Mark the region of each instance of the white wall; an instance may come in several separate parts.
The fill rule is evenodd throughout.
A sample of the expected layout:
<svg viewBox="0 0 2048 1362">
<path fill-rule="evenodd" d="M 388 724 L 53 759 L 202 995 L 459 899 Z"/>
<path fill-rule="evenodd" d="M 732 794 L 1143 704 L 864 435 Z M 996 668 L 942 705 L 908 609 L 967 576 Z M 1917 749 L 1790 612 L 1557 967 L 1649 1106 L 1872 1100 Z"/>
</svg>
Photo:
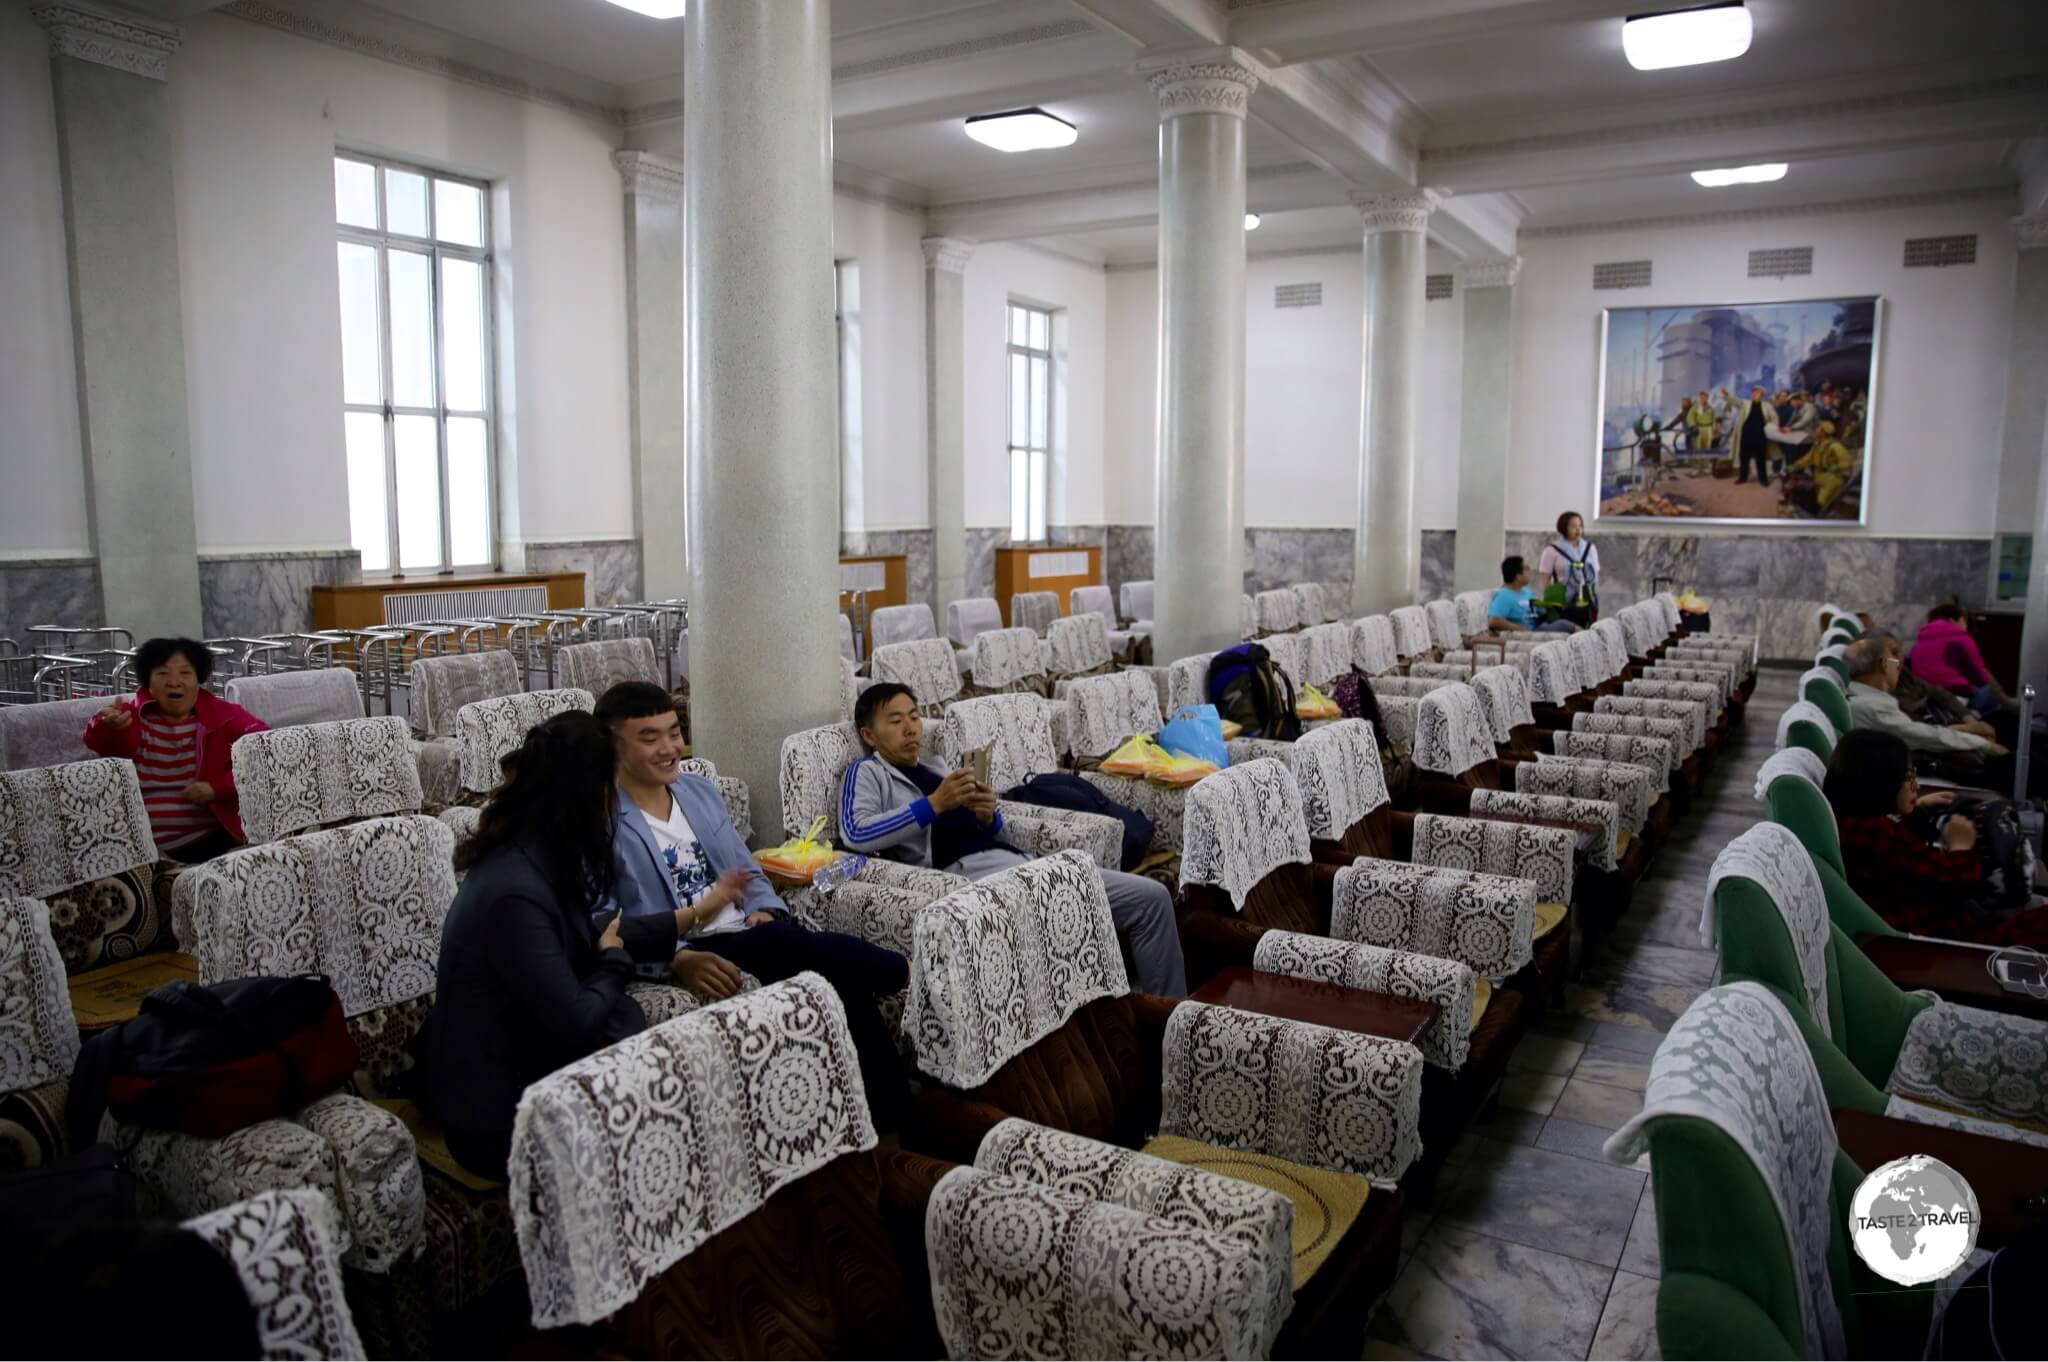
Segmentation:
<svg viewBox="0 0 2048 1362">
<path fill-rule="evenodd" d="M 5 229 L 0 231 L 0 386 L 0 552 L 0 559 L 83 554 L 89 545 L 58 154 L 47 37 L 23 5 L 0 5 L 0 202 L 6 205 Z"/>
<path fill-rule="evenodd" d="M 1105 461 L 1105 515 L 1109 524 L 1153 525 L 1156 514 L 1156 398 L 1158 375 L 1158 298 L 1156 270 L 1117 270 L 1106 273 L 1106 339 L 1104 439 Z"/>
<path fill-rule="evenodd" d="M 1422 530 L 1455 530 L 1457 518 L 1458 460 L 1462 429 L 1462 355 L 1464 310 L 1463 283 L 1458 279 L 1451 298 L 1426 303 L 1421 396 L 1422 414 L 1418 440 L 1417 517 Z M 1443 248 L 1432 244 L 1427 253 L 1427 270 L 1431 273 L 1456 272 L 1457 258 Z"/>
<path fill-rule="evenodd" d="M 1560 508 L 1590 499 L 1595 442 L 1599 321 L 1602 307 L 1758 302 L 1875 294 L 1883 296 L 1868 512 L 1868 533 L 1985 536 L 1991 532 L 1999 478 L 2000 439 L 2015 265 L 2008 204 L 1966 203 L 1871 213 L 1524 240 L 1518 300 L 1518 334 L 1507 520 L 1510 528 L 1548 529 Z M 1977 264 L 1936 269 L 1903 269 L 1904 238 L 1967 232 L 1979 235 Z M 1814 274 L 1782 281 L 1747 279 L 1749 249 L 1805 244 L 1814 246 Z M 1595 293 L 1590 286 L 1594 262 L 1652 258 L 1655 283 L 1652 288 Z"/>
<path fill-rule="evenodd" d="M 864 530 L 887 531 L 927 527 L 924 280 L 921 215 L 902 208 L 842 193 L 835 194 L 834 258 L 858 262 L 860 273 L 862 368 L 862 477 Z"/>
</svg>

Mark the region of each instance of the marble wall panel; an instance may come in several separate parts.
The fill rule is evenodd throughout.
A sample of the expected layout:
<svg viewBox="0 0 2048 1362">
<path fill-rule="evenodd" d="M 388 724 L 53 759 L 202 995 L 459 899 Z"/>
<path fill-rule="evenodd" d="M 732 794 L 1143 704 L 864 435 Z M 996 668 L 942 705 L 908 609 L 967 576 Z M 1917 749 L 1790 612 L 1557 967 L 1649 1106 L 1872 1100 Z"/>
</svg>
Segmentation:
<svg viewBox="0 0 2048 1362">
<path fill-rule="evenodd" d="M 1711 600 L 1717 593 L 1742 592 L 1765 596 L 1761 588 L 1767 546 L 1759 539 L 1743 536 L 1717 536 L 1697 542 L 1696 572 L 1689 581 L 1681 577 L 1677 584 L 1681 589 L 1689 584 Z"/>
<path fill-rule="evenodd" d="M 1837 602 L 1849 609 L 1876 608 L 1892 598 L 1888 587 L 1896 583 L 1901 541 L 1865 539 L 1811 545 L 1820 550 L 1824 563 L 1822 598 Z M 1803 595 L 1811 592 L 1788 591 L 1786 595 Z"/>
<path fill-rule="evenodd" d="M 911 602 L 930 601 L 934 571 L 933 532 L 928 529 L 869 531 L 862 535 L 842 535 L 842 553 L 904 554 L 906 561 L 906 597 Z"/>
<path fill-rule="evenodd" d="M 1815 618 L 1822 602 L 1816 599 L 1764 597 L 1757 600 L 1758 619 L 1754 632 L 1758 635 L 1760 655 L 1765 658 L 1786 661 L 1805 661 L 1811 659 L 1818 641 Z M 1720 604 L 1716 602 L 1714 608 L 1716 628 L 1720 628 Z M 1730 625 L 1723 632 L 1750 632 Z"/>
<path fill-rule="evenodd" d="M 317 585 L 331 585 L 360 579 L 360 554 L 352 550 L 345 553 L 322 552 L 202 555 L 199 565 L 203 628 L 208 638 L 247 637 L 306 631 L 312 628 L 311 589 Z"/>
<path fill-rule="evenodd" d="M 1010 543 L 1008 528 L 968 527 L 966 531 L 966 582 L 969 596 L 993 597 L 995 590 L 995 576 L 994 555 L 996 548 Z"/>
<path fill-rule="evenodd" d="M 1120 593 L 1123 582 L 1152 580 L 1154 572 L 1154 532 L 1152 526 L 1134 525 L 1113 525 L 1106 527 L 1105 576 L 1113 591 Z"/>
<path fill-rule="evenodd" d="M 1454 578 L 1455 531 L 1425 530 L 1421 532 L 1420 559 L 1421 590 L 1425 600 L 1445 598 L 1453 594 Z"/>
<path fill-rule="evenodd" d="M 1982 540 L 1897 540 L 1889 599 L 1937 602 L 1955 597 L 1967 606 L 1980 606 L 1989 603 L 1992 543 Z"/>
<path fill-rule="evenodd" d="M 1813 540 L 1786 540 L 1760 543 L 1761 556 L 1755 594 L 1762 597 L 1802 597 L 1814 594 L 1827 579 L 1830 557 L 1836 546 Z M 1730 594 L 1729 588 L 1716 587 L 1724 598 Z M 1702 545 L 1702 554 L 1708 554 L 1710 545 Z"/>
<path fill-rule="evenodd" d="M 89 558 L 53 558 L 0 562 L 0 637 L 13 639 L 24 653 L 36 651 L 27 630 L 32 625 L 56 623 L 79 625 L 100 625 L 102 608 L 96 562 Z"/>
<path fill-rule="evenodd" d="M 528 542 L 525 547 L 528 572 L 584 572 L 586 602 L 593 607 L 636 601 L 641 598 L 641 552 L 638 540 Z"/>
</svg>

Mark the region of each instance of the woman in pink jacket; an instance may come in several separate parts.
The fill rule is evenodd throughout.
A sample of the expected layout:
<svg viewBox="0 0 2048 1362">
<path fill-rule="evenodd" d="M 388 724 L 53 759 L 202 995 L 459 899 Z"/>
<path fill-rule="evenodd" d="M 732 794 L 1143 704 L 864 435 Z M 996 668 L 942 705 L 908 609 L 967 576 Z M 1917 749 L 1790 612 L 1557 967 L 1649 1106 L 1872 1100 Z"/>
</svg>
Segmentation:
<svg viewBox="0 0 2048 1362">
<path fill-rule="evenodd" d="M 1967 700 L 1978 715 L 1989 716 L 2013 705 L 1992 675 L 1968 629 L 1962 608 L 1954 604 L 1940 604 L 1931 609 L 1909 655 L 1908 664 L 1913 674 L 1932 686 L 1943 688 Z"/>
</svg>

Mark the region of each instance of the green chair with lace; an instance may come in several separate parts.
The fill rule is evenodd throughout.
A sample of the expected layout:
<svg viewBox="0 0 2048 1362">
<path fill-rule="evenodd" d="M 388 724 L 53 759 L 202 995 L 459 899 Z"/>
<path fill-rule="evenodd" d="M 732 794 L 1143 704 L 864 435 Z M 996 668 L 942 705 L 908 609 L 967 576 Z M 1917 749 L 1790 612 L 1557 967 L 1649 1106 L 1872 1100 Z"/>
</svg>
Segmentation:
<svg viewBox="0 0 2048 1362">
<path fill-rule="evenodd" d="M 1849 732 L 1853 724 L 1846 694 L 1842 686 L 1810 671 L 1801 685 L 1801 698 L 1817 706 L 1826 716 L 1838 734 Z"/>
<path fill-rule="evenodd" d="M 1764 795 L 1768 820 L 1791 830 L 1812 859 L 1825 893 L 1830 921 L 1849 938 L 1902 935 L 1863 900 L 1849 884 L 1833 812 L 1823 793 L 1807 780 L 1797 775 L 1780 774 L 1770 782 Z"/>
<path fill-rule="evenodd" d="M 1791 706 L 1780 716 L 1776 746 L 1781 749 L 1794 744 L 1811 752 L 1825 765 L 1831 761 L 1834 744 L 1839 730 L 1819 706 L 1803 698 Z"/>
</svg>

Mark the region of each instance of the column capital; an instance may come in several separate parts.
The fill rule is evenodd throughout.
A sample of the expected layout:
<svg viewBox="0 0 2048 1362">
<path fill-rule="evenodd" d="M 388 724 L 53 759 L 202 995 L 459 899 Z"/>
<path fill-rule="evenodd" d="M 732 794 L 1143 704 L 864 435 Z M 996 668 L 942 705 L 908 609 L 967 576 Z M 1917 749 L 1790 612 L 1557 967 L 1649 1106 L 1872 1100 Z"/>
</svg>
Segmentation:
<svg viewBox="0 0 2048 1362">
<path fill-rule="evenodd" d="M 1252 94 L 1267 73 L 1265 68 L 1241 49 L 1223 46 L 1151 57 L 1135 63 L 1134 72 L 1145 77 L 1158 102 L 1161 120 L 1189 114 L 1208 113 L 1244 118 Z"/>
<path fill-rule="evenodd" d="M 2023 250 L 2048 248 L 2048 210 L 2014 217 L 2011 224 L 2019 248 Z"/>
<path fill-rule="evenodd" d="M 1485 288 L 1512 288 L 1516 282 L 1522 263 L 1521 256 L 1482 258 L 1465 261 L 1462 266 L 1463 286 L 1466 290 Z"/>
<path fill-rule="evenodd" d="M 978 245 L 975 241 L 952 237 L 937 236 L 921 238 L 921 245 L 928 268 L 952 274 L 962 273 Z"/>
<path fill-rule="evenodd" d="M 624 193 L 669 201 L 681 201 L 683 187 L 683 167 L 679 162 L 650 152 L 638 150 L 620 150 L 612 153 L 612 162 L 620 175 Z"/>
<path fill-rule="evenodd" d="M 30 13 L 49 33 L 51 54 L 77 58 L 162 82 L 167 78 L 169 60 L 182 44 L 178 28 L 76 0 L 35 4 Z"/>
<path fill-rule="evenodd" d="M 1369 233 L 1396 231 L 1418 233 L 1426 232 L 1428 219 L 1441 197 L 1433 190 L 1421 189 L 1388 193 L 1384 192 L 1356 193 L 1351 196 L 1352 203 L 1360 211 L 1363 227 Z"/>
</svg>

